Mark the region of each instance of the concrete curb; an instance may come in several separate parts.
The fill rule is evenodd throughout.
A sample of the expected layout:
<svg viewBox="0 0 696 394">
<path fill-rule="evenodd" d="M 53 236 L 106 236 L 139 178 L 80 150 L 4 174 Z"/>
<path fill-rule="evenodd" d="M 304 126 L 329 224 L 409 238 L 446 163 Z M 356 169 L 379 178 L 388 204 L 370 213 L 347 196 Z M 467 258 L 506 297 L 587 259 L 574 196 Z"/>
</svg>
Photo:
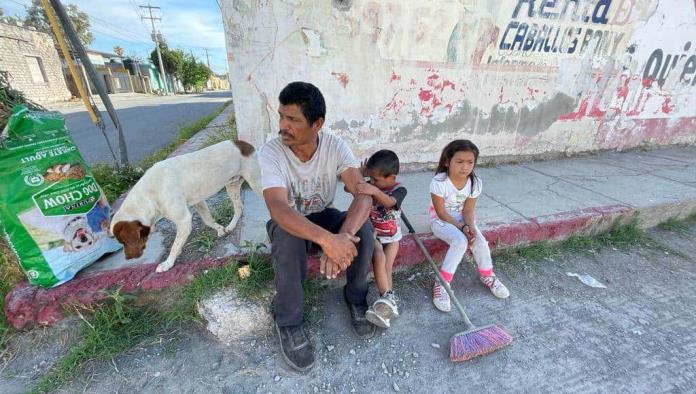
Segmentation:
<svg viewBox="0 0 696 394">
<path fill-rule="evenodd" d="M 20 329 L 37 325 L 50 325 L 62 319 L 64 307 L 74 304 L 88 305 L 107 298 L 107 292 L 120 288 L 123 292 L 134 293 L 162 290 L 176 284 L 186 284 L 206 269 L 223 266 L 231 258 L 241 258 L 242 256 L 209 258 L 198 261 L 179 262 L 170 270 L 164 273 L 155 273 L 155 263 L 80 275 L 71 281 L 55 288 L 47 289 L 33 287 L 24 282 L 16 286 L 6 297 L 5 313 L 13 327 Z M 523 245 L 543 241 L 559 241 L 574 235 L 589 235 L 602 232 L 617 224 L 626 224 L 638 217 L 641 227 L 647 228 L 671 218 L 684 218 L 696 211 L 696 199 L 672 204 L 657 205 L 641 211 L 627 205 L 615 205 L 591 208 L 534 218 L 527 221 L 508 223 L 490 223 L 483 231 L 492 249 Z M 401 242 L 400 249 L 395 266 L 400 268 L 413 266 L 424 261 L 424 257 L 411 235 L 405 235 Z M 447 248 L 445 243 L 427 233 L 418 235 L 435 260 L 443 258 Z M 308 273 L 315 278 L 319 274 L 319 258 L 313 255 L 308 262 Z"/>
</svg>

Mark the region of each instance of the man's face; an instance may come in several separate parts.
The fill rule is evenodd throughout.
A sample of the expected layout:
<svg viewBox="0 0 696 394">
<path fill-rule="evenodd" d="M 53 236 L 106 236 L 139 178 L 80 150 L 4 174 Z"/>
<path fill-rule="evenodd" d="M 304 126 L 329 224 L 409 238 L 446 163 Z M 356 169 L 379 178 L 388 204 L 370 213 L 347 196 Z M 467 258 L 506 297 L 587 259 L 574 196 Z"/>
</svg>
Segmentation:
<svg viewBox="0 0 696 394">
<path fill-rule="evenodd" d="M 302 113 L 300 106 L 292 103 L 287 105 L 280 105 L 278 110 L 279 116 L 279 133 L 282 143 L 289 147 L 294 146 L 312 143 L 316 138 L 317 134 L 323 125 L 324 119 L 320 118 L 311 125 Z"/>
</svg>

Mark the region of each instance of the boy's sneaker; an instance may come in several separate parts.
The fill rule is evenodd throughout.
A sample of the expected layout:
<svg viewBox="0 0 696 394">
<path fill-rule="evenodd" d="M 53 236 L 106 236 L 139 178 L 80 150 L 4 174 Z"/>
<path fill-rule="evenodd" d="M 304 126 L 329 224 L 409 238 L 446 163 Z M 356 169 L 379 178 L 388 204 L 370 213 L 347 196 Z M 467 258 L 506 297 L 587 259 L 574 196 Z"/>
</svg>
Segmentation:
<svg viewBox="0 0 696 394">
<path fill-rule="evenodd" d="M 391 289 L 373 303 L 373 308 L 376 313 L 380 315 L 384 319 L 391 319 L 399 316 L 397 303 L 398 298 Z"/>
<path fill-rule="evenodd" d="M 294 326 L 279 327 L 276 322 L 276 330 L 279 338 L 281 349 L 281 354 L 290 367 L 297 371 L 302 372 L 310 370 L 314 364 L 314 348 L 307 334 L 302 325 Z"/>
<path fill-rule="evenodd" d="M 481 276 L 480 279 L 484 286 L 488 287 L 494 296 L 498 298 L 504 299 L 509 297 L 510 293 L 506 286 L 494 275 L 489 276 Z"/>
<path fill-rule="evenodd" d="M 371 323 L 381 328 L 385 328 L 385 329 L 390 327 L 390 319 L 386 319 L 381 316 L 375 311 L 374 306 L 371 306 L 365 314 L 365 318 Z"/>
<path fill-rule="evenodd" d="M 450 299 L 449 295 L 442 285 L 436 280 L 434 284 L 433 291 L 433 303 L 437 309 L 443 312 L 450 312 L 451 308 Z"/>
</svg>

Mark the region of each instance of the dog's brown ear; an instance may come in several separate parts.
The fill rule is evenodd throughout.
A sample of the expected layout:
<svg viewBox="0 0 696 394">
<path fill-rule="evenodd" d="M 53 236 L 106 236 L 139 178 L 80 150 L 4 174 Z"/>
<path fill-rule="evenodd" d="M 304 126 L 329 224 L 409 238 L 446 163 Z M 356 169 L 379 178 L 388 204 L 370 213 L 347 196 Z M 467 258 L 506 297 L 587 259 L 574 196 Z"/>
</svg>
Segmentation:
<svg viewBox="0 0 696 394">
<path fill-rule="evenodd" d="M 112 235 L 117 239 L 120 241 L 122 239 L 121 236 L 121 232 L 125 229 L 126 225 L 124 222 L 120 221 L 114 225 Z"/>
<path fill-rule="evenodd" d="M 142 238 L 146 238 L 149 236 L 150 232 L 150 226 L 142 225 L 139 221 L 137 222 L 140 226 L 140 237 Z"/>
<path fill-rule="evenodd" d="M 247 157 L 251 155 L 255 150 L 253 146 L 247 142 L 240 140 L 235 140 L 234 142 L 237 147 L 240 151 L 242 155 L 242 156 Z"/>
</svg>

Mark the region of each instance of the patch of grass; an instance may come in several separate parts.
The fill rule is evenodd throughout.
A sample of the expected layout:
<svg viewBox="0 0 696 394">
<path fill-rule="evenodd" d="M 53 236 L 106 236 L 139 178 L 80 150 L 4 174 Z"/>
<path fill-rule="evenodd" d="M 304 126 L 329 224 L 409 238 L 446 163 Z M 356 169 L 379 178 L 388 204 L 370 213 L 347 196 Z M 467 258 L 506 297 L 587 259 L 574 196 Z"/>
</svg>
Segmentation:
<svg viewBox="0 0 696 394">
<path fill-rule="evenodd" d="M 114 201 L 140 179 L 144 172 L 143 168 L 132 166 L 123 166 L 118 168 L 112 165 L 101 163 L 92 166 L 92 172 L 96 181 L 100 185 L 110 203 Z"/>
<path fill-rule="evenodd" d="M 234 286 L 240 296 L 246 297 L 259 295 L 265 291 L 273 276 L 273 270 L 266 258 L 257 253 L 258 248 L 253 248 L 248 257 L 250 272 L 249 278 L 241 279 L 238 272 L 240 265 L 237 261 L 231 259 L 222 267 L 209 270 L 201 274 L 188 284 L 173 290 L 174 300 L 166 305 L 136 305 L 133 301 L 135 297 L 121 294 L 117 291 L 110 295 L 110 301 L 91 310 L 91 317 L 83 318 L 78 341 L 79 345 L 71 349 L 68 354 L 59 359 L 49 373 L 43 376 L 31 392 L 36 393 L 50 392 L 73 380 L 86 362 L 108 360 L 168 331 L 189 323 L 199 324 L 202 320 L 197 311 L 196 306 L 199 301 L 226 287 Z M 308 292 L 310 300 L 318 293 L 312 288 Z"/>
<path fill-rule="evenodd" d="M 30 393 L 46 393 L 54 390 L 73 379 L 84 363 L 91 361 L 107 360 L 135 347 L 151 337 L 161 329 L 166 323 L 162 314 L 154 308 L 134 307 L 126 303 L 124 297 L 117 293 L 111 297 L 113 302 L 93 308 L 90 320 L 84 319 L 81 328 L 81 339 L 78 346 L 71 348 L 69 352 L 58 361 L 48 374 L 44 375 Z"/>
<path fill-rule="evenodd" d="M 671 218 L 666 221 L 658 224 L 657 228 L 661 230 L 674 232 L 683 235 L 688 233 L 689 227 L 686 220 L 680 220 L 676 218 Z"/>
<path fill-rule="evenodd" d="M 250 271 L 249 276 L 243 279 L 236 276 L 235 288 L 241 297 L 260 296 L 267 288 L 274 277 L 274 272 L 268 256 L 260 254 L 259 250 L 264 245 L 247 242 L 244 248 L 250 251 L 247 255 L 247 261 Z"/>
<path fill-rule="evenodd" d="M 14 254 L 9 248 L 4 238 L 0 238 L 0 353 L 2 352 L 13 331 L 9 324 L 4 313 L 5 297 L 16 283 L 20 282 L 24 277 L 24 275 L 19 267 L 18 263 Z"/>
<path fill-rule="evenodd" d="M 225 226 L 230 222 L 234 213 L 234 211 L 231 200 L 225 196 L 212 212 L 212 215 L 215 221 Z"/>
<path fill-rule="evenodd" d="M 503 249 L 496 252 L 496 264 L 515 269 L 521 266 L 537 266 L 542 260 L 551 260 L 566 253 L 591 253 L 604 247 L 612 247 L 625 250 L 632 246 L 655 242 L 634 222 L 627 225 L 616 226 L 608 231 L 593 236 L 573 236 L 558 243 L 541 242 L 533 245 Z"/>
<path fill-rule="evenodd" d="M 203 145 L 205 147 L 224 141 L 229 140 L 234 140 L 238 139 L 238 136 L 235 115 L 231 115 L 227 120 L 226 125 L 211 132 L 209 136 L 206 140 Z"/>
<path fill-rule="evenodd" d="M 215 244 L 217 237 L 213 230 L 207 227 L 199 230 L 195 236 L 191 239 L 190 243 L 199 247 L 202 251 L 206 252 L 210 252 L 213 248 Z"/>
</svg>

